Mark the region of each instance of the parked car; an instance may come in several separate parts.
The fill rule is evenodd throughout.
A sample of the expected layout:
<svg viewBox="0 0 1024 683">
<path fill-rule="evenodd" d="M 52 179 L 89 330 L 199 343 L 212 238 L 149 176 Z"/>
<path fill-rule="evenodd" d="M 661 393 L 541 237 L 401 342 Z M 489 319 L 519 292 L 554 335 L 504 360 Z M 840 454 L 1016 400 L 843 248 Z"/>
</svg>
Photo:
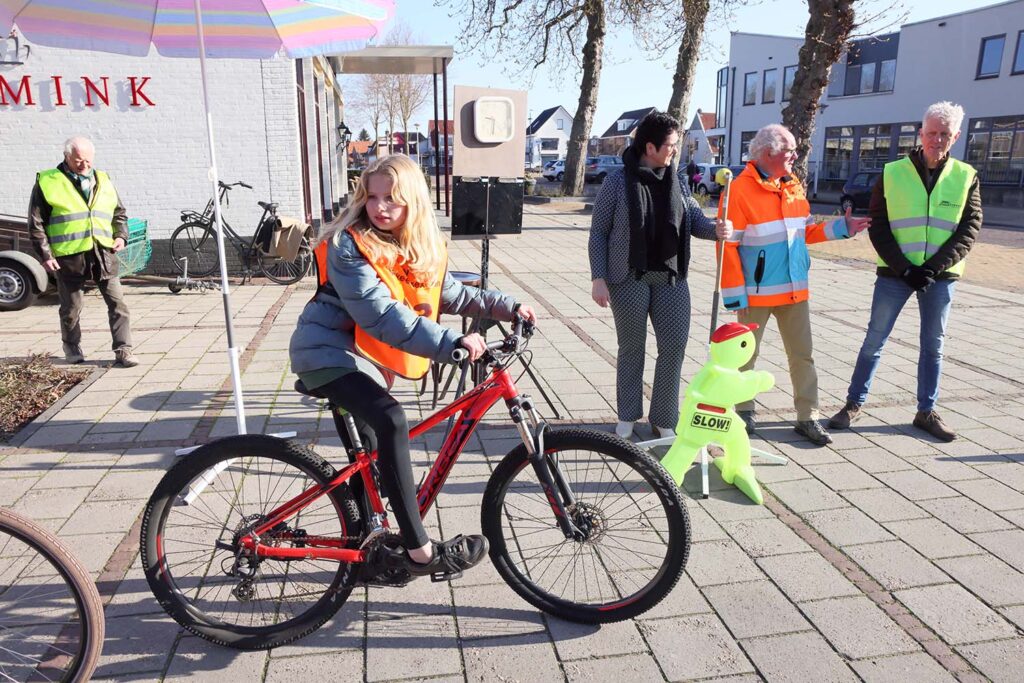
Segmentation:
<svg viewBox="0 0 1024 683">
<path fill-rule="evenodd" d="M 552 181 L 562 181 L 564 177 L 564 160 L 559 160 L 552 163 L 549 167 L 545 167 L 542 175 L 546 179 Z"/>
<path fill-rule="evenodd" d="M 843 187 L 839 203 L 844 213 L 848 207 L 854 210 L 868 208 L 873 187 L 881 173 L 880 171 L 863 171 L 855 174 L 848 179 Z"/>
<path fill-rule="evenodd" d="M 614 155 L 599 155 L 598 157 L 588 157 L 585 172 L 585 181 L 602 183 L 612 171 L 623 168 L 623 163 L 622 158 Z"/>
<path fill-rule="evenodd" d="M 716 194 L 720 193 L 723 188 L 715 180 L 715 176 L 720 169 L 725 168 L 725 165 L 715 164 L 706 164 L 697 164 L 701 178 L 696 187 L 696 193 L 705 195 Z"/>
<path fill-rule="evenodd" d="M 25 217 L 5 215 L 0 215 L 0 311 L 14 311 L 21 310 L 29 306 L 40 296 L 46 293 L 55 286 L 52 275 L 44 270 L 32 250 Z"/>
</svg>

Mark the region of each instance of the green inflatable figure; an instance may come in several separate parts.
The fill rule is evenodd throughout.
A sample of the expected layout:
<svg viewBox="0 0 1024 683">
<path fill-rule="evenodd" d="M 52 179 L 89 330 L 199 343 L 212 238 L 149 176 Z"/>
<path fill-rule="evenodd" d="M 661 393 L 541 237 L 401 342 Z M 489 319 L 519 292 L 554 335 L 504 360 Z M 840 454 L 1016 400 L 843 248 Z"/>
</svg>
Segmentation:
<svg viewBox="0 0 1024 683">
<path fill-rule="evenodd" d="M 679 485 L 703 447 L 711 443 L 721 445 L 726 455 L 713 461 L 720 470 L 724 481 L 736 486 L 758 505 L 764 502 L 751 462 L 751 447 L 744 423 L 734 409 L 735 404 L 746 401 L 774 386 L 774 378 L 768 371 L 739 371 L 753 356 L 756 343 L 753 332 L 757 324 L 746 325 L 733 321 L 718 328 L 711 337 L 710 359 L 688 385 L 676 432 L 676 439 L 661 463 Z"/>
</svg>

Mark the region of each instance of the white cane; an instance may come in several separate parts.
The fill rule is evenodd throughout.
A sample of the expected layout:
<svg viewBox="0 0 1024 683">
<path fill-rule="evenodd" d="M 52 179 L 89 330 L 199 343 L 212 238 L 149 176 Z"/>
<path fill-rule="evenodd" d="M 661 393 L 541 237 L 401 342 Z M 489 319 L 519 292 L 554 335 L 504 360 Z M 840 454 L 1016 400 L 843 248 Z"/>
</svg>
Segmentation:
<svg viewBox="0 0 1024 683">
<path fill-rule="evenodd" d="M 715 244 L 718 250 L 712 313 L 709 337 L 709 345 L 712 337 L 717 327 L 718 314 L 721 300 L 721 283 L 725 245 L 725 241 L 720 241 Z M 723 186 L 722 205 L 722 220 L 728 220 L 728 214 L 730 190 L 733 175 L 730 169 L 723 167 L 715 174 L 715 182 Z"/>
</svg>

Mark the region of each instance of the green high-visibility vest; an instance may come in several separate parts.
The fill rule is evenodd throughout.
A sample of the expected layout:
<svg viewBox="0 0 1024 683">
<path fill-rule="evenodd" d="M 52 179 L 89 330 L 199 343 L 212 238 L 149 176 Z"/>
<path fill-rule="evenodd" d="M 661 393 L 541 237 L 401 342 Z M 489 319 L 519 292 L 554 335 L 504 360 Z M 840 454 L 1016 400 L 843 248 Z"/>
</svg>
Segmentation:
<svg viewBox="0 0 1024 683">
<path fill-rule="evenodd" d="M 95 171 L 95 184 L 88 204 L 69 178 L 59 168 L 37 173 L 37 181 L 44 198 L 51 208 L 51 216 L 45 228 L 52 254 L 56 257 L 68 256 L 93 249 L 93 240 L 108 248 L 113 248 L 113 216 L 118 204 L 118 196 L 108 176 L 100 171 Z"/>
<path fill-rule="evenodd" d="M 974 168 L 964 162 L 951 158 L 946 161 L 930 195 L 911 159 L 906 157 L 885 165 L 883 172 L 884 191 L 890 227 L 903 255 L 914 265 L 923 265 L 953 234 L 959 224 L 976 172 Z M 946 271 L 960 276 L 964 272 L 965 261 L 961 260 Z M 888 266 L 879 255 L 877 262 L 880 266 Z"/>
</svg>

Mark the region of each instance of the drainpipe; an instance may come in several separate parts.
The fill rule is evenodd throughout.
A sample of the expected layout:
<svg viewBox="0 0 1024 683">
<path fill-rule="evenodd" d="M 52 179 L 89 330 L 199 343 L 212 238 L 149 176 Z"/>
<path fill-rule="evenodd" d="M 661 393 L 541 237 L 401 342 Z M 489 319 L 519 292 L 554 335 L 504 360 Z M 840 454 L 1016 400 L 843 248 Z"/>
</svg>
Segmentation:
<svg viewBox="0 0 1024 683">
<path fill-rule="evenodd" d="M 727 165 L 733 165 L 732 152 L 733 124 L 735 81 L 736 67 L 731 67 L 729 90 L 729 113 L 728 132 L 727 136 L 728 140 L 728 160 Z"/>
</svg>

